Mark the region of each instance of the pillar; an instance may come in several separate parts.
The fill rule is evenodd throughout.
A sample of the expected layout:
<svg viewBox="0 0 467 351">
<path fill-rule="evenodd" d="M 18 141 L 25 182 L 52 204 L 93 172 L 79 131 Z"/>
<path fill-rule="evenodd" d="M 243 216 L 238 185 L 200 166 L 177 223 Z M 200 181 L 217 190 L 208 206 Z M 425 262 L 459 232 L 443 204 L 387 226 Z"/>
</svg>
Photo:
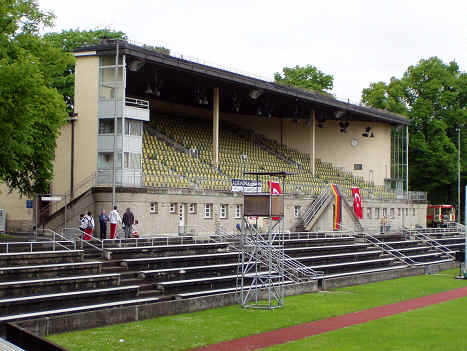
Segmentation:
<svg viewBox="0 0 467 351">
<path fill-rule="evenodd" d="M 316 124 L 315 111 L 312 111 L 312 124 L 310 130 L 310 169 L 312 173 L 313 177 L 315 177 L 315 148 Z"/>
<path fill-rule="evenodd" d="M 212 160 L 213 164 L 218 169 L 219 161 L 219 106 L 219 88 L 215 87 L 217 88 L 214 88 L 213 101 L 213 162 Z"/>
</svg>

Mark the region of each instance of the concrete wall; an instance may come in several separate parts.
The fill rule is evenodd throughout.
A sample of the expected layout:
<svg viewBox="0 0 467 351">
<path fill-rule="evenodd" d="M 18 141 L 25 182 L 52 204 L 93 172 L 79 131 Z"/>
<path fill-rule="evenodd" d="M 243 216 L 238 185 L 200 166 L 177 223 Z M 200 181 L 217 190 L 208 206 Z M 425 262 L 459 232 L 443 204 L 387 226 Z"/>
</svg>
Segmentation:
<svg viewBox="0 0 467 351">
<path fill-rule="evenodd" d="M 97 167 L 97 143 L 98 121 L 98 99 L 99 77 L 99 57 L 93 56 L 76 57 L 75 78 L 75 111 L 78 115 L 76 123 L 75 136 L 75 163 L 74 172 L 75 196 L 81 195 L 79 194 L 89 189 L 87 187 L 77 188 L 77 185 L 81 183 L 86 178 L 95 174 Z"/>
<path fill-rule="evenodd" d="M 117 206 L 122 213 L 129 206 L 139 222 L 138 231 L 142 234 L 165 234 L 178 233 L 179 227 L 179 205 L 183 203 L 185 210 L 185 217 L 184 228 L 186 234 L 193 234 L 207 231 L 213 232 L 218 225 L 228 231 L 236 231 L 236 225 L 241 223 L 241 218 L 235 218 L 236 205 L 243 205 L 243 198 L 241 193 L 221 193 L 197 191 L 172 191 L 157 192 L 146 189 L 123 189 L 117 189 Z M 391 221 L 392 229 L 398 229 L 403 225 L 410 227 L 417 225 L 424 226 L 426 215 L 426 204 L 412 204 L 402 201 L 387 202 L 373 201 L 363 201 L 364 217 L 361 222 L 365 230 L 379 230 L 384 207 L 389 215 L 394 208 L 394 217 Z M 287 196 L 285 203 L 285 230 L 293 231 L 299 218 L 295 216 L 295 205 L 300 207 L 299 213 L 303 214 L 306 207 L 310 205 L 313 199 L 305 196 Z M 80 205 L 80 210 L 85 208 L 97 214 L 104 208 L 108 214 L 111 208 L 111 193 L 109 188 L 95 188 L 93 196 L 95 202 L 93 206 L 88 202 L 84 207 Z M 332 231 L 334 199 L 322 214 L 312 229 L 314 231 Z M 343 223 L 344 229 L 354 229 L 352 215 L 343 206 Z M 204 204 L 212 204 L 212 218 L 204 218 Z M 227 218 L 220 218 L 220 209 L 222 203 L 228 205 Z M 151 203 L 157 203 L 157 213 L 151 213 Z M 189 213 L 190 204 L 196 204 L 196 213 Z M 368 218 L 367 208 L 372 208 L 372 218 Z M 380 216 L 375 219 L 375 208 L 379 209 Z M 263 227 L 267 226 L 267 222 L 261 221 L 259 225 Z M 176 210 L 171 212 L 171 204 L 176 204 L 172 207 Z M 74 222 L 79 213 L 75 211 Z M 409 215 L 405 215 L 406 208 Z M 415 216 L 412 215 L 415 208 Z"/>
<path fill-rule="evenodd" d="M 26 209 L 26 200 L 31 199 L 27 197 L 20 197 L 17 191 L 10 193 L 8 187 L 4 184 L 0 184 L 0 209 L 6 209 L 6 231 L 11 232 L 31 231 L 32 227 L 33 209 Z"/>
</svg>

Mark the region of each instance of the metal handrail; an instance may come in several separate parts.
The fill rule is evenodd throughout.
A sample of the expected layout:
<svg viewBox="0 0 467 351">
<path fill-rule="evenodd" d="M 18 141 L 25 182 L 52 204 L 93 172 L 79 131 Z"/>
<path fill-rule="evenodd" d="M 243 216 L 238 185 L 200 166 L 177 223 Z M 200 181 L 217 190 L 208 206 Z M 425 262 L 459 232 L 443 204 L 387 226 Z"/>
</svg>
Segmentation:
<svg viewBox="0 0 467 351">
<path fill-rule="evenodd" d="M 309 225 L 315 216 L 324 204 L 328 199 L 330 195 L 330 190 L 331 189 L 327 188 L 325 190 L 320 193 L 320 194 L 312 203 L 307 209 L 304 214 L 303 219 L 305 227 Z"/>
<path fill-rule="evenodd" d="M 88 235 L 89 235 L 80 229 L 80 228 L 75 227 L 73 228 L 66 228 L 63 230 L 73 230 L 79 233 L 79 235 L 74 235 L 75 242 L 77 240 L 82 244 L 84 243 L 93 248 L 101 252 L 103 251 L 103 245 L 102 241 L 92 235 L 90 235 L 92 240 L 99 242 L 101 247 L 99 247 L 91 243 L 87 240 L 82 239 L 82 237 L 81 236 L 85 234 Z"/>
<path fill-rule="evenodd" d="M 60 234 L 50 229 L 46 228 L 42 228 L 37 231 L 48 232 L 52 233 L 53 237 L 53 243 L 54 241 L 53 248 L 54 252 L 55 250 L 55 245 L 57 245 L 57 244 L 61 247 L 65 248 L 67 250 L 72 250 L 66 246 L 61 244 L 61 241 L 60 241 L 56 240 L 56 236 L 64 240 L 61 240 L 64 241 L 69 242 L 74 244 L 74 249 L 76 249 L 76 243 L 72 241 Z"/>
<path fill-rule="evenodd" d="M 432 247 L 441 251 L 445 254 L 450 258 L 454 260 L 456 258 L 451 254 L 452 250 L 435 240 L 424 234 L 417 231 L 409 231 L 416 237 L 418 236 L 421 237 L 424 242 Z"/>
<path fill-rule="evenodd" d="M 367 241 L 378 247 L 384 252 L 394 257 L 398 260 L 402 262 L 402 263 L 415 265 L 416 263 L 415 261 L 398 250 L 396 249 L 372 235 L 367 233 L 365 233 L 365 237 Z M 395 255 L 395 254 L 391 251 L 396 251 L 400 256 Z"/>
<path fill-rule="evenodd" d="M 254 253 L 246 252 L 250 256 L 250 260 L 256 260 L 266 265 L 272 264 L 275 269 L 280 272 L 284 272 L 286 278 L 295 282 L 302 282 L 311 279 L 317 279 L 325 273 L 313 270 L 300 262 L 284 253 L 280 254 L 282 261 L 278 261 L 277 251 L 273 257 L 268 256 L 270 251 L 275 252 L 274 248 L 271 248 L 270 243 L 263 239 L 261 235 L 256 235 L 254 239 L 248 235 L 242 235 L 242 239 L 244 239 L 247 246 L 255 246 L 256 250 L 252 251 Z M 239 241 L 239 236 L 222 230 L 221 228 L 218 228 L 215 233 L 224 240 L 228 242 L 237 250 L 241 250 L 241 244 Z M 269 260 L 273 258 L 273 263 Z"/>
<path fill-rule="evenodd" d="M 14 242 L 0 242 L 0 245 L 4 245 L 6 246 L 5 253 L 10 253 L 9 248 L 10 246 L 21 245 L 27 245 L 31 246 L 29 252 L 33 252 L 33 245 L 36 244 L 52 244 L 52 247 L 55 251 L 56 247 L 55 248 L 54 243 L 64 243 L 69 242 L 74 244 L 73 241 L 67 240 L 59 241 L 47 240 L 44 240 L 40 241 L 34 241 Z"/>
</svg>

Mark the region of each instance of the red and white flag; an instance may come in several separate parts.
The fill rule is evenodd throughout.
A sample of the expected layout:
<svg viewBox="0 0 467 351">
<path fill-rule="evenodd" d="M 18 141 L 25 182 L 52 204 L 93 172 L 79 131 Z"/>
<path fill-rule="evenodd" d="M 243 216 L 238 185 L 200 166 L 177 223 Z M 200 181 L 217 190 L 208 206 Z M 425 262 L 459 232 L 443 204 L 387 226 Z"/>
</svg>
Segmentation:
<svg viewBox="0 0 467 351">
<path fill-rule="evenodd" d="M 362 209 L 362 205 L 361 198 L 359 190 L 359 188 L 352 188 L 353 200 L 354 211 L 356 216 L 361 219 L 363 218 Z"/>
<path fill-rule="evenodd" d="M 281 187 L 279 182 L 274 182 L 268 181 L 268 186 L 271 192 L 271 194 L 282 194 Z"/>
<path fill-rule="evenodd" d="M 268 181 L 268 186 L 270 190 L 271 194 L 275 195 L 276 194 L 282 194 L 282 189 L 281 191 L 280 183 L 278 182 L 274 182 Z M 280 220 L 280 217 L 272 217 L 272 220 Z"/>
</svg>

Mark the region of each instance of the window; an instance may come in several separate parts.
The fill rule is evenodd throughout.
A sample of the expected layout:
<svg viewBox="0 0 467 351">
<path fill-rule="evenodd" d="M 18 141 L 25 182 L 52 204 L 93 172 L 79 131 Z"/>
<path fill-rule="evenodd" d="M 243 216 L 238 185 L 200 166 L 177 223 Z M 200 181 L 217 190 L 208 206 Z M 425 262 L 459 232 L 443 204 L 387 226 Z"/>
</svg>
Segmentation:
<svg viewBox="0 0 467 351">
<path fill-rule="evenodd" d="M 409 214 L 409 209 L 407 208 L 405 208 L 405 216 L 407 217 Z"/>
<path fill-rule="evenodd" d="M 169 207 L 169 211 L 170 213 L 174 213 L 176 212 L 177 204 L 175 203 L 170 203 Z"/>
<path fill-rule="evenodd" d="M 390 217 L 393 218 L 394 218 L 394 213 L 395 215 L 394 211 L 395 213 L 394 208 L 391 208 L 390 211 Z"/>
<path fill-rule="evenodd" d="M 361 170 L 363 169 L 363 165 L 361 164 L 354 164 L 354 170 Z"/>
<path fill-rule="evenodd" d="M 381 213 L 383 213 L 383 217 L 387 217 L 387 208 L 383 208 L 383 212 Z"/>
<path fill-rule="evenodd" d="M 138 120 L 129 119 L 125 119 L 125 135 L 136 136 L 141 136 L 142 124 L 142 122 Z"/>
<path fill-rule="evenodd" d="M 367 214 L 367 218 L 370 219 L 372 218 L 372 208 L 368 207 L 366 212 Z"/>
<path fill-rule="evenodd" d="M 129 168 L 129 159 L 130 154 L 129 152 L 125 152 L 124 155 L 124 163 L 123 167 L 125 168 Z"/>
<path fill-rule="evenodd" d="M 114 132 L 114 119 L 99 119 L 99 126 L 98 133 L 101 134 L 113 134 Z"/>
<path fill-rule="evenodd" d="M 114 119 L 99 119 L 98 134 L 114 134 Z M 121 119 L 117 119 L 117 134 L 121 136 Z"/>
<path fill-rule="evenodd" d="M 235 218 L 241 218 L 242 214 L 242 205 L 236 205 Z"/>
<path fill-rule="evenodd" d="M 151 202 L 150 205 L 150 213 L 153 214 L 157 214 L 158 212 L 158 203 L 156 202 Z"/>
<path fill-rule="evenodd" d="M 205 204 L 204 207 L 204 218 L 211 218 L 212 216 L 212 204 Z"/>
<path fill-rule="evenodd" d="M 196 203 L 190 203 L 189 208 L 189 213 L 194 214 L 196 213 Z"/>
<path fill-rule="evenodd" d="M 379 208 L 375 208 L 375 218 L 379 218 L 380 213 L 380 209 Z"/>
<path fill-rule="evenodd" d="M 401 208 L 398 208 L 398 215 L 400 218 L 401 214 Z"/>
<path fill-rule="evenodd" d="M 300 212 L 301 208 L 300 206 L 294 206 L 294 217 L 298 217 L 300 216 Z"/>
<path fill-rule="evenodd" d="M 112 169 L 113 167 L 113 152 L 99 152 L 98 155 L 98 161 L 97 168 L 100 169 Z M 122 154 L 118 152 L 117 157 L 117 162 L 116 166 L 117 168 L 121 168 L 122 160 Z"/>
<path fill-rule="evenodd" d="M 131 153 L 130 156 L 130 168 L 135 169 L 140 169 L 141 167 L 141 154 L 135 153 Z"/>
<path fill-rule="evenodd" d="M 414 216 L 416 216 L 416 210 L 414 207 L 412 210 L 413 213 L 411 214 Z"/>
<path fill-rule="evenodd" d="M 228 217 L 228 205 L 226 204 L 221 204 L 220 207 L 220 218 L 224 219 Z"/>
</svg>

